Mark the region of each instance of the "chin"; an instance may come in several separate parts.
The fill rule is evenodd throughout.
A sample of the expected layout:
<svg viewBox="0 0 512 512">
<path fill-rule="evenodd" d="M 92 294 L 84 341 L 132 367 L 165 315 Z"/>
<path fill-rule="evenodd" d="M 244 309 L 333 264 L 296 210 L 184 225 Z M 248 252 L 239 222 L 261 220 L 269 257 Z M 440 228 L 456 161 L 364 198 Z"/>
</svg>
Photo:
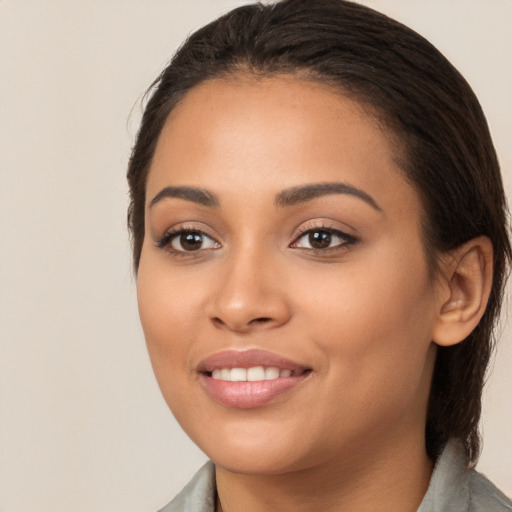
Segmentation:
<svg viewBox="0 0 512 512">
<path fill-rule="evenodd" d="M 299 439 L 278 424 L 271 425 L 258 422 L 242 425 L 238 423 L 225 425 L 217 429 L 211 428 L 207 434 L 201 432 L 190 435 L 192 439 L 209 458 L 218 466 L 232 473 L 258 475 L 262 476 L 282 474 L 300 469 L 304 458 L 298 448 L 301 444 Z"/>
<path fill-rule="evenodd" d="M 238 450 L 233 452 L 227 451 L 221 454 L 217 457 L 213 456 L 211 458 L 215 465 L 222 468 L 227 471 L 238 474 L 261 476 L 272 476 L 284 474 L 299 470 L 301 467 L 297 460 L 291 460 L 279 450 L 273 452 L 270 450 L 260 450 L 256 452 L 250 451 L 243 451 Z"/>
</svg>

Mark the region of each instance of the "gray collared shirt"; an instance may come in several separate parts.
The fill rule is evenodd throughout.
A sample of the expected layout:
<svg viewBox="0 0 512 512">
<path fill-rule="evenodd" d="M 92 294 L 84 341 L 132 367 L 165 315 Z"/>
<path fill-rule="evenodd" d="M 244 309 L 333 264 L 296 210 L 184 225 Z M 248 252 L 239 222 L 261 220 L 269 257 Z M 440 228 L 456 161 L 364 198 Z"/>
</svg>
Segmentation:
<svg viewBox="0 0 512 512">
<path fill-rule="evenodd" d="M 512 502 L 502 493 L 484 476 L 473 470 L 466 470 L 463 451 L 457 441 L 452 440 L 447 445 L 437 462 L 426 494 L 417 512 L 503 512 L 512 511 Z M 215 512 L 216 499 L 215 476 L 215 469 L 212 462 L 208 462 L 200 469 L 186 487 L 166 506 L 158 512 Z"/>
</svg>

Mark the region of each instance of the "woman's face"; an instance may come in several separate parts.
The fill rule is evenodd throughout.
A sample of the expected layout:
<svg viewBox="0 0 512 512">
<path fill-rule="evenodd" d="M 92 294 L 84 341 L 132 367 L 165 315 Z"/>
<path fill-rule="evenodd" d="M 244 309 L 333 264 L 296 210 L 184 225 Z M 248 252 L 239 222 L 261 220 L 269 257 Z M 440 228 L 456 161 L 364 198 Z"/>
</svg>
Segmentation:
<svg viewBox="0 0 512 512">
<path fill-rule="evenodd" d="M 427 401 L 435 353 L 430 337 L 436 317 L 436 285 L 429 275 L 421 233 L 421 208 L 419 198 L 394 161 L 389 139 L 359 105 L 328 87 L 287 77 L 267 79 L 213 80 L 192 89 L 172 112 L 159 139 L 147 182 L 146 231 L 138 277 L 138 296 L 141 319 L 154 371 L 167 403 L 186 432 L 215 463 L 238 473 L 276 474 L 347 460 L 423 437 Z"/>
</svg>

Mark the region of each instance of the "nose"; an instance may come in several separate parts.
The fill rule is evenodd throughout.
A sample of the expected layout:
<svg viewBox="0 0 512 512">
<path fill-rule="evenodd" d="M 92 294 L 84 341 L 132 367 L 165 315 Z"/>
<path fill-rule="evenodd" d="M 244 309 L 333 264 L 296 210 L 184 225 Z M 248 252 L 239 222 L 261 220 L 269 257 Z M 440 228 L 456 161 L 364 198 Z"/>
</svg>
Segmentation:
<svg viewBox="0 0 512 512">
<path fill-rule="evenodd" d="M 263 258 L 251 251 L 232 256 L 218 275 L 216 289 L 212 295 L 208 310 L 208 315 L 217 328 L 222 328 L 238 333 L 244 334 L 252 332 L 277 328 L 287 323 L 292 315 L 287 295 L 286 279 L 279 265 L 273 264 L 269 258 Z"/>
</svg>

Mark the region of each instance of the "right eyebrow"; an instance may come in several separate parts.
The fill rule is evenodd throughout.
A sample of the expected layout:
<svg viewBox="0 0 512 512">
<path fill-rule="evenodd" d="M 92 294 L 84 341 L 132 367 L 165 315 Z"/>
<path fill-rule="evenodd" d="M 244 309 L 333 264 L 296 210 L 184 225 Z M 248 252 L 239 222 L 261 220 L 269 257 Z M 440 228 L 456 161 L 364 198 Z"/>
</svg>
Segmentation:
<svg viewBox="0 0 512 512">
<path fill-rule="evenodd" d="M 208 207 L 215 207 L 219 206 L 219 200 L 213 193 L 205 189 L 187 186 L 178 186 L 174 187 L 169 186 L 164 188 L 157 194 L 153 198 L 149 204 L 150 209 L 156 204 L 166 198 L 175 198 L 184 199 Z"/>
</svg>

